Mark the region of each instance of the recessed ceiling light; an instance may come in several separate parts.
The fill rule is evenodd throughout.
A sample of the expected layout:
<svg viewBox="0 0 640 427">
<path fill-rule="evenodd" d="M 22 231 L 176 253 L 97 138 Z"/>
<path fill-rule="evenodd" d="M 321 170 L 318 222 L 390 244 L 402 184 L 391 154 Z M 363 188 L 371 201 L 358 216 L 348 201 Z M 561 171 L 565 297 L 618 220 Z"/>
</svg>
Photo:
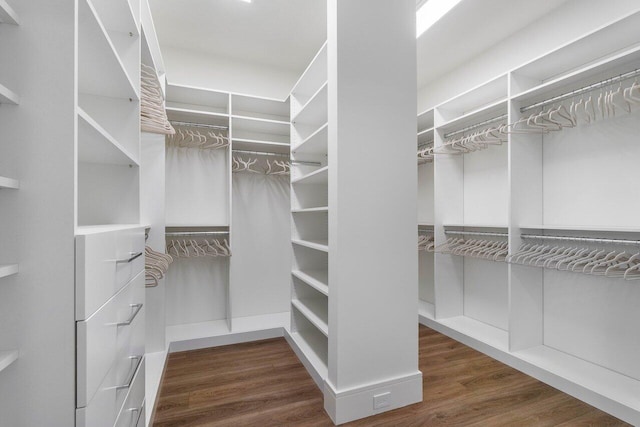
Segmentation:
<svg viewBox="0 0 640 427">
<path fill-rule="evenodd" d="M 416 21 L 417 39 L 421 35 L 441 18 L 458 4 L 462 0 L 429 0 L 421 6 L 416 15 Z"/>
</svg>

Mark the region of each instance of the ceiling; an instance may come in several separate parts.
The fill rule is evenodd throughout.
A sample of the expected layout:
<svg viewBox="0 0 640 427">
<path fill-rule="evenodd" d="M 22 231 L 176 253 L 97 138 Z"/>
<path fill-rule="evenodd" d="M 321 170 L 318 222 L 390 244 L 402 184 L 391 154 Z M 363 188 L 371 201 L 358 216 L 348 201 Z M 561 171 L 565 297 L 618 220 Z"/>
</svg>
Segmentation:
<svg viewBox="0 0 640 427">
<path fill-rule="evenodd" d="M 321 0 L 254 0 L 250 3 L 238 0 L 149 0 L 161 47 L 184 49 L 286 70 L 300 74 L 326 39 L 326 2 Z M 417 47 L 418 63 L 418 88 L 452 69 L 468 61 L 518 30 L 523 28 L 569 0 L 549 0 L 541 1 L 519 0 L 464 0 L 419 38 Z"/>
</svg>

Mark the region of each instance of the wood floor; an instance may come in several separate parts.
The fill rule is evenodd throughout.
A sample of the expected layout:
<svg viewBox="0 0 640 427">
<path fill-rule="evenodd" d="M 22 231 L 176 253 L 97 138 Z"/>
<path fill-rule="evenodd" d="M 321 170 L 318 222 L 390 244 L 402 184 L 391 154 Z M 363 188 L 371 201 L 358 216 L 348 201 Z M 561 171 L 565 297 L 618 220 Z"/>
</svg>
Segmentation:
<svg viewBox="0 0 640 427">
<path fill-rule="evenodd" d="M 171 354 L 166 368 L 153 423 L 153 427 L 184 426 L 295 426 L 333 426 L 323 409 L 323 396 L 284 339 L 278 339 Z M 420 325 L 420 369 L 423 373 L 423 387 L 424 399 L 421 403 L 344 425 L 349 426 L 422 426 L 627 426 L 627 424 L 428 328 Z"/>
</svg>

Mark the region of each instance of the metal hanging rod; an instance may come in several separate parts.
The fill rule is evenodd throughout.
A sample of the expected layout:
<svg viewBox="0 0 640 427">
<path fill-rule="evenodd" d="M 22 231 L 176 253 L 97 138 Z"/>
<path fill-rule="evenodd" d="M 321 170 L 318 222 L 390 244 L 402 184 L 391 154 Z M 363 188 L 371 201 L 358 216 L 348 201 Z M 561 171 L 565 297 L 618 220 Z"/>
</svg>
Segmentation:
<svg viewBox="0 0 640 427">
<path fill-rule="evenodd" d="M 433 148 L 434 142 L 432 139 L 431 141 L 429 141 L 419 144 L 417 148 L 419 151 L 426 148 Z"/>
<path fill-rule="evenodd" d="M 224 126 L 207 124 L 203 124 L 190 122 L 178 121 L 170 121 L 171 124 L 178 126 L 195 127 L 213 129 L 224 130 L 228 130 L 229 128 L 228 126 Z"/>
<path fill-rule="evenodd" d="M 508 237 L 508 233 L 503 233 L 481 232 L 473 232 L 461 231 L 445 230 L 445 234 L 458 235 L 478 236 L 495 237 Z"/>
<path fill-rule="evenodd" d="M 464 128 L 444 135 L 445 140 L 446 139 L 475 129 L 500 120 L 504 120 L 508 118 L 508 114 L 503 114 L 503 115 L 487 120 L 481 122 Z"/>
<path fill-rule="evenodd" d="M 229 234 L 229 231 L 205 231 L 199 232 L 193 231 L 191 232 L 166 232 L 165 235 L 167 237 L 203 237 L 217 235 L 225 235 Z"/>
<path fill-rule="evenodd" d="M 289 154 L 283 153 L 277 153 L 262 151 L 252 151 L 236 149 L 231 150 L 235 153 L 266 156 L 273 156 L 285 158 L 289 159 L 290 158 Z M 314 166 L 321 166 L 320 162 L 303 161 L 297 160 L 290 160 L 290 163 L 295 164 L 307 165 Z"/>
<path fill-rule="evenodd" d="M 609 244 L 632 245 L 640 245 L 640 241 L 636 240 L 615 239 L 597 238 L 574 237 L 570 236 L 557 236 L 541 235 L 523 234 L 520 236 L 524 239 L 547 240 L 566 241 L 581 242 L 588 243 Z"/>
<path fill-rule="evenodd" d="M 558 102 L 593 91 L 594 90 L 635 77 L 640 76 L 640 69 L 636 69 L 636 70 L 625 73 L 618 76 L 612 77 L 604 80 L 570 92 L 524 107 L 520 109 L 521 113 Z"/>
</svg>

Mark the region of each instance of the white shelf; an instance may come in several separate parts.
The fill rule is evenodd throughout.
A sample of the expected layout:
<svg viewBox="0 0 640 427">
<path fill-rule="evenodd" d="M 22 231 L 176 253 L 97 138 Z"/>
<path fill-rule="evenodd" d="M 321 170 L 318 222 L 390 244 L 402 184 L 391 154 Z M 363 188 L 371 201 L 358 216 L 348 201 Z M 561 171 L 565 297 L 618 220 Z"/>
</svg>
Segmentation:
<svg viewBox="0 0 640 427">
<path fill-rule="evenodd" d="M 78 160 L 82 162 L 104 164 L 129 165 L 138 165 L 138 161 L 101 126 L 92 117 L 78 106 Z"/>
<path fill-rule="evenodd" d="M 420 132 L 418 132 L 417 136 L 420 137 L 434 132 L 434 127 L 430 127 L 430 128 L 424 130 Z"/>
<path fill-rule="evenodd" d="M 238 94 L 232 93 L 231 98 L 232 114 L 235 116 L 242 116 L 252 118 L 268 119 L 278 121 L 284 121 L 288 123 L 290 111 L 289 101 L 276 99 Z"/>
<path fill-rule="evenodd" d="M 259 140 L 252 139 L 238 138 L 232 138 L 232 148 L 235 149 L 251 151 L 267 151 L 277 153 L 285 154 L 289 154 L 290 149 L 290 145 L 288 143 Z"/>
<path fill-rule="evenodd" d="M 20 188 L 20 184 L 18 180 L 0 176 L 0 189 L 18 189 Z"/>
<path fill-rule="evenodd" d="M 479 106 L 491 104 L 496 100 L 506 98 L 508 95 L 507 86 L 508 88 L 508 75 L 505 74 L 492 79 L 454 97 L 437 106 L 440 113 L 450 117 L 454 112 L 456 116 L 464 115 L 467 116 L 473 111 L 478 110 Z"/>
<path fill-rule="evenodd" d="M 299 270 L 293 270 L 292 275 L 296 277 L 305 283 L 319 292 L 327 296 L 329 295 L 328 276 L 327 270 L 307 270 L 303 271 Z"/>
<path fill-rule="evenodd" d="M 471 125 L 495 118 L 499 116 L 507 113 L 507 98 L 503 98 L 468 112 L 460 116 L 446 122 L 438 127 L 438 129 L 443 131 L 444 135 L 446 134 Z M 498 123 L 498 122 L 486 125 L 489 126 L 494 125 Z M 507 122 L 506 118 L 502 121 Z"/>
<path fill-rule="evenodd" d="M 131 33 L 137 36 L 139 35 L 139 29 L 129 0 L 91 0 L 91 1 L 99 16 L 101 21 L 108 30 L 123 33 Z"/>
<path fill-rule="evenodd" d="M 311 125 L 315 124 L 319 125 L 327 122 L 328 118 L 328 81 L 317 91 L 292 119 L 290 123 L 297 124 L 304 124 Z"/>
<path fill-rule="evenodd" d="M 293 98 L 302 99 L 315 91 L 322 83 L 327 81 L 328 60 L 327 49 L 327 43 L 326 41 L 316 54 L 294 86 L 291 92 Z"/>
<path fill-rule="evenodd" d="M 503 224 L 493 224 L 495 225 L 487 224 L 477 224 L 470 223 L 466 224 L 444 224 L 443 227 L 446 228 L 470 228 L 477 229 L 475 228 L 481 229 L 479 228 L 500 229 L 507 229 L 508 227 L 507 225 Z"/>
<path fill-rule="evenodd" d="M 493 348 L 506 352 L 508 351 L 508 332 L 506 331 L 465 316 L 455 317 L 437 320 L 441 325 L 445 326 L 458 333 L 487 345 Z M 469 344 L 463 340 L 462 340 L 462 343 Z"/>
<path fill-rule="evenodd" d="M 296 239 L 291 242 L 297 245 L 306 247 L 320 251 L 327 252 L 329 251 L 328 245 L 328 241 L 310 240 L 302 240 Z"/>
<path fill-rule="evenodd" d="M 293 184 L 324 184 L 328 183 L 328 165 L 313 172 L 299 178 L 294 179 L 290 182 Z"/>
<path fill-rule="evenodd" d="M 306 361 L 311 365 L 304 364 L 307 369 L 311 368 L 314 372 L 311 373 L 317 384 L 319 379 L 325 380 L 328 372 L 327 363 L 327 346 L 326 337 L 318 333 L 316 335 L 303 332 L 291 332 L 289 336 L 293 342 L 293 346 L 300 359 Z"/>
<path fill-rule="evenodd" d="M 79 0 L 78 5 L 79 10 L 78 15 L 79 28 L 78 43 L 78 89 L 80 93 L 115 98 L 133 99 L 138 100 L 139 96 L 136 89 L 117 51 L 106 30 L 100 21 L 94 8 L 87 0 Z"/>
<path fill-rule="evenodd" d="M 137 229 L 140 228 L 145 228 L 145 225 L 141 224 L 109 224 L 105 225 L 99 225 L 81 226 L 77 227 L 75 232 L 75 236 L 85 235 L 89 235 L 108 232 Z"/>
<path fill-rule="evenodd" d="M 182 104 L 167 102 L 166 105 L 166 110 L 169 120 L 188 122 L 194 122 L 204 124 L 223 126 L 229 127 L 229 115 L 227 114 L 213 111 L 209 111 L 203 107 L 202 109 L 198 108 L 193 108 L 196 106 L 186 106 Z"/>
<path fill-rule="evenodd" d="M 420 135 L 422 129 L 434 128 L 434 108 L 429 109 L 424 111 L 418 114 L 417 119 L 417 129 Z"/>
<path fill-rule="evenodd" d="M 20 97 L 17 94 L 1 84 L 0 85 L 0 104 L 8 104 L 19 105 L 20 101 Z"/>
<path fill-rule="evenodd" d="M 228 116 L 229 108 L 229 94 L 227 93 L 204 88 L 182 85 L 171 84 L 167 83 L 166 96 L 167 105 L 178 108 L 184 108 L 223 114 Z"/>
<path fill-rule="evenodd" d="M 640 411 L 640 381 L 618 373 L 546 346 L 539 346 L 513 353 L 517 357 L 526 362 L 574 384 L 583 387 L 617 403 Z"/>
<path fill-rule="evenodd" d="M 16 349 L 11 351 L 0 351 L 0 371 L 4 370 L 5 369 L 18 359 L 19 355 L 19 353 Z"/>
<path fill-rule="evenodd" d="M 575 231 L 598 232 L 608 232 L 631 233 L 640 233 L 640 227 L 628 227 L 622 226 L 618 227 L 596 226 L 572 226 L 550 225 L 524 225 L 519 228 L 527 230 L 536 230 L 569 231 Z"/>
<path fill-rule="evenodd" d="M 327 155 L 328 147 L 328 123 L 325 123 L 302 142 L 292 149 L 293 154 L 320 154 Z"/>
<path fill-rule="evenodd" d="M 328 307 L 326 301 L 316 298 L 311 298 L 307 299 L 293 299 L 292 304 L 300 313 L 324 335 L 328 338 L 328 325 L 327 321 L 328 315 Z"/>
<path fill-rule="evenodd" d="M 286 121 L 252 117 L 244 116 L 232 115 L 232 125 L 235 131 L 237 129 L 249 132 L 258 133 L 262 133 L 280 135 L 288 135 L 289 133 L 290 122 Z"/>
<path fill-rule="evenodd" d="M 317 207 L 313 208 L 299 209 L 292 210 L 292 213 L 305 213 L 324 212 L 328 212 L 329 207 Z"/>
<path fill-rule="evenodd" d="M 6 265 L 0 265 L 0 278 L 1 278 L 17 274 L 19 271 L 19 265 L 17 264 L 10 264 Z"/>
<path fill-rule="evenodd" d="M 4 24 L 8 24 L 19 25 L 20 20 L 17 14 L 8 3 L 4 0 L 0 0 L 0 23 Z"/>
</svg>

